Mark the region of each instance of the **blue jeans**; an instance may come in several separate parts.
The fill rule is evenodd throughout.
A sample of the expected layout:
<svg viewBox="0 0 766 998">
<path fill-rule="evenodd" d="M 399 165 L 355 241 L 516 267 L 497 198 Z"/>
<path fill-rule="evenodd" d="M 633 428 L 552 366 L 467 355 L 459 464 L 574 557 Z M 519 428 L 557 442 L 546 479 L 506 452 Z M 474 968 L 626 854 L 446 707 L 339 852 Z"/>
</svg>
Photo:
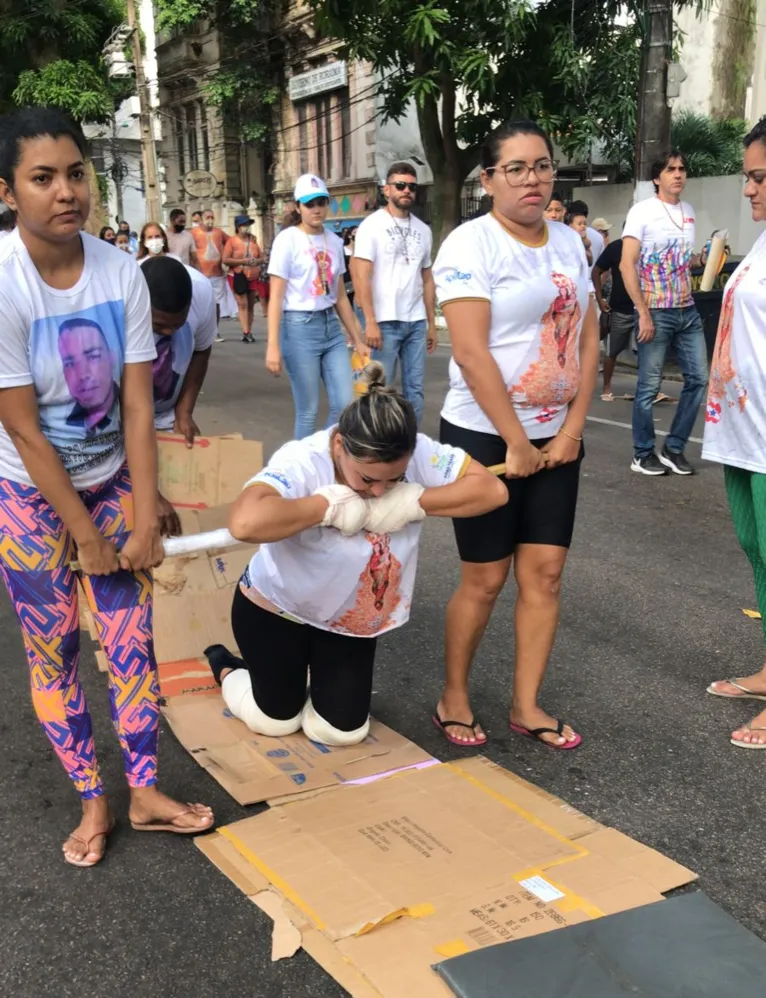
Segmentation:
<svg viewBox="0 0 766 998">
<path fill-rule="evenodd" d="M 665 445 L 669 451 L 678 453 L 683 451 L 691 433 L 708 381 L 707 353 L 702 322 L 695 305 L 686 308 L 650 309 L 655 329 L 654 337 L 647 343 L 638 343 L 638 379 L 633 410 L 633 436 L 635 457 L 645 457 L 655 451 L 655 431 L 652 408 L 653 402 L 660 389 L 663 370 L 668 348 L 672 346 L 683 377 L 683 387 L 671 428 Z"/>
<path fill-rule="evenodd" d="M 293 438 L 301 439 L 315 433 L 319 405 L 320 379 L 324 382 L 329 402 L 330 412 L 327 425 L 331 426 L 337 422 L 341 412 L 353 399 L 353 385 L 349 351 L 334 308 L 320 311 L 304 311 L 288 310 L 283 313 L 280 331 L 282 355 L 291 386 L 296 413 Z"/>
<path fill-rule="evenodd" d="M 380 321 L 379 325 L 382 335 L 382 349 L 373 351 L 373 358 L 381 361 L 385 368 L 387 384 L 392 385 L 395 379 L 398 365 L 401 364 L 402 386 L 403 395 L 414 407 L 418 426 L 421 422 L 424 405 L 424 387 L 426 352 L 426 320 L 408 321 L 389 321 Z"/>
</svg>

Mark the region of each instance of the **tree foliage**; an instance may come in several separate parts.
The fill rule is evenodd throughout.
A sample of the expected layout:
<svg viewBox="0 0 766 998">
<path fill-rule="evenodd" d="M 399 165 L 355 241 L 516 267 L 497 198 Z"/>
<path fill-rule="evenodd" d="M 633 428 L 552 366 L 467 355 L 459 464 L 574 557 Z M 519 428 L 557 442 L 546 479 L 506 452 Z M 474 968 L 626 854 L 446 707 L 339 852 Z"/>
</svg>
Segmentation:
<svg viewBox="0 0 766 998">
<path fill-rule="evenodd" d="M 124 0 L 7 0 L 3 5 L 2 25 L 0 29 L 0 111 L 24 104 L 47 104 L 59 107 L 79 120 L 106 121 L 111 117 L 115 106 L 131 89 L 122 82 L 110 81 L 101 51 L 113 29 L 125 20 Z"/>
<path fill-rule="evenodd" d="M 202 18 L 218 29 L 223 39 L 223 57 L 220 68 L 207 77 L 203 87 L 208 103 L 219 109 L 224 119 L 236 126 L 242 139 L 251 143 L 265 143 L 273 125 L 273 108 L 280 96 L 279 84 L 282 77 L 284 52 L 281 34 L 276 30 L 277 16 L 281 9 L 280 0 L 157 0 L 157 31 L 184 29 Z"/>
<path fill-rule="evenodd" d="M 377 0 L 308 0 L 323 33 L 343 40 L 348 57 L 367 60 L 382 77 L 383 116 L 397 120 L 411 99 L 415 101 L 425 153 L 435 177 L 434 206 L 438 216 L 433 223 L 436 236 L 443 236 L 458 220 L 460 186 L 478 160 L 478 145 L 491 128 L 504 119 L 531 115 L 551 130 L 565 154 L 585 159 L 596 142 L 624 158 L 632 142 L 640 55 L 640 22 L 637 8 L 626 21 L 625 14 L 636 0 L 543 0 Z"/>
<path fill-rule="evenodd" d="M 689 177 L 721 176 L 741 173 L 742 168 L 742 155 L 743 139 L 748 129 L 748 123 L 742 119 L 718 119 L 688 111 L 684 111 L 673 117 L 671 128 L 672 147 L 680 150 L 687 159 Z"/>
</svg>

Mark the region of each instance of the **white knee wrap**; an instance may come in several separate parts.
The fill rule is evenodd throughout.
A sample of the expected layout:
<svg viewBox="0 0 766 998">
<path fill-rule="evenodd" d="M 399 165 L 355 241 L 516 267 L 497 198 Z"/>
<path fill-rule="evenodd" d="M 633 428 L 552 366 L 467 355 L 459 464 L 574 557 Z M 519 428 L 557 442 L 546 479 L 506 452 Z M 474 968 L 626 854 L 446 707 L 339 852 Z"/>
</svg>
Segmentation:
<svg viewBox="0 0 766 998">
<path fill-rule="evenodd" d="M 335 728 L 317 713 L 309 698 L 303 711 L 301 723 L 304 732 L 309 739 L 318 743 L 333 746 L 346 746 L 356 744 L 362 741 L 368 735 L 370 724 L 369 716 L 362 726 L 352 731 L 345 731 Z"/>
<path fill-rule="evenodd" d="M 233 715 L 245 723 L 252 732 L 270 737 L 280 737 L 297 732 L 301 728 L 302 712 L 292 719 L 282 720 L 271 718 L 263 712 L 254 699 L 249 672 L 245 669 L 236 669 L 228 674 L 223 680 L 221 689 L 224 701 Z"/>
</svg>

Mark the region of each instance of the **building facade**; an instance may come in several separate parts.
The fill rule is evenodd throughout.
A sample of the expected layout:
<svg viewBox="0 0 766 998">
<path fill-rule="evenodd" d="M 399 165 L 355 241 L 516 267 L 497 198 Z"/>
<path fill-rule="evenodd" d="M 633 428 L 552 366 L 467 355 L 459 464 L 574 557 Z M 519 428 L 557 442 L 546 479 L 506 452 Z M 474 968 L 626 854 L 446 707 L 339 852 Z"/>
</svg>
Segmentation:
<svg viewBox="0 0 766 998">
<path fill-rule="evenodd" d="M 159 154 L 160 170 L 163 181 L 165 216 L 175 207 L 182 207 L 187 213 L 212 207 L 218 224 L 229 231 L 233 228 L 233 217 L 243 211 L 252 212 L 256 222 L 256 235 L 262 240 L 270 234 L 264 231 L 263 216 L 266 209 L 267 180 L 261 154 L 242 140 L 234 126 L 223 119 L 217 108 L 208 105 L 205 93 L 205 83 L 220 67 L 225 55 L 221 33 L 202 18 L 182 31 L 158 34 L 156 50 L 161 120 L 163 124 L 163 139 Z"/>
</svg>

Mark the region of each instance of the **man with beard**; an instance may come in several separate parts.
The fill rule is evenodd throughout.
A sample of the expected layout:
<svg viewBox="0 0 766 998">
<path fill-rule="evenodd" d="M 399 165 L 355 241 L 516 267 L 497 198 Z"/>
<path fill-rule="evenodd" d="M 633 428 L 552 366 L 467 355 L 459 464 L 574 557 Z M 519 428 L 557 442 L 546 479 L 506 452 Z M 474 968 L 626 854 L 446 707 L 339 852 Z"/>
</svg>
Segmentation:
<svg viewBox="0 0 766 998">
<path fill-rule="evenodd" d="M 357 303 L 363 312 L 367 345 L 373 350 L 373 356 L 384 364 L 387 384 L 393 384 L 400 364 L 403 394 L 415 409 L 417 420 L 421 422 L 424 399 L 425 356 L 436 348 L 437 338 L 435 323 L 435 289 L 431 267 L 432 233 L 428 226 L 410 212 L 417 190 L 416 170 L 410 165 L 399 161 L 389 168 L 383 190 L 387 204 L 364 220 L 357 231 L 351 267 Z"/>
</svg>

